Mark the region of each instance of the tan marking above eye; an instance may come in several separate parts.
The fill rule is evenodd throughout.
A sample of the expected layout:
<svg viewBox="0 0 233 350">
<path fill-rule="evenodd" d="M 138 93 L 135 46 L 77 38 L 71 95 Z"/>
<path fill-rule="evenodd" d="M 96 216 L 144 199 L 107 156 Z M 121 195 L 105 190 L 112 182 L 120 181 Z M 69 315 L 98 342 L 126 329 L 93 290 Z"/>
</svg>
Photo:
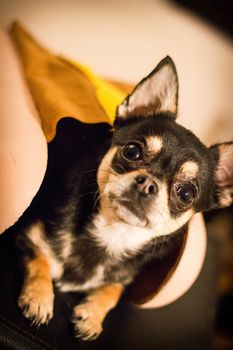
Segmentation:
<svg viewBox="0 0 233 350">
<path fill-rule="evenodd" d="M 150 136 L 146 138 L 146 140 L 147 146 L 149 151 L 153 153 L 159 153 L 163 146 L 163 142 L 162 139 L 156 136 Z"/>
<path fill-rule="evenodd" d="M 199 166 L 196 162 L 192 161 L 187 161 L 182 165 L 180 171 L 178 172 L 183 174 L 182 175 L 188 178 L 192 177 L 192 178 L 197 176 L 199 171 Z"/>
</svg>

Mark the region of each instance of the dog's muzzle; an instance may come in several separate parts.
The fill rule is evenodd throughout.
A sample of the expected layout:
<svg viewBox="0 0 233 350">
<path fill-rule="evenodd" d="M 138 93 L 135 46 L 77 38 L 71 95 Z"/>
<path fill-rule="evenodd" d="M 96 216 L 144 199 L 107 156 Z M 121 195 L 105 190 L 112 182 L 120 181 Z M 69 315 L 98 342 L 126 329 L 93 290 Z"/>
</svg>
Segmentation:
<svg viewBox="0 0 233 350">
<path fill-rule="evenodd" d="M 151 198 L 158 193 L 158 186 L 154 180 L 145 175 L 138 175 L 135 179 L 133 185 L 133 186 L 135 189 L 135 190 L 139 195 L 140 196 L 147 197 L 151 197 Z"/>
<path fill-rule="evenodd" d="M 158 186 L 156 182 L 148 176 L 143 174 L 144 175 L 137 175 L 133 180 L 131 184 L 128 189 L 123 192 L 121 198 L 116 201 L 139 219 L 142 220 L 147 220 L 147 215 L 150 210 L 152 205 L 157 198 L 158 190 Z"/>
</svg>

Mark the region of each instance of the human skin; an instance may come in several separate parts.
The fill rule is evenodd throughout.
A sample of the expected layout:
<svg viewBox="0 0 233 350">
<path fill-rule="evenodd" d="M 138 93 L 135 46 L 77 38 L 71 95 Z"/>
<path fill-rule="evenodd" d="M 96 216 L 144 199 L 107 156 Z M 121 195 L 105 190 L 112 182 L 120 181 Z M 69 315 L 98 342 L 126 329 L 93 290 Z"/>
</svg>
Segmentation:
<svg viewBox="0 0 233 350">
<path fill-rule="evenodd" d="M 14 224 L 28 206 L 39 188 L 44 176 L 47 162 L 47 146 L 45 138 L 40 125 L 40 120 L 24 79 L 22 73 L 16 54 L 8 36 L 4 31 L 0 31 L 0 50 L 1 54 L 0 63 L 0 124 L 0 166 L 1 170 L 0 181 L 0 233 L 4 232 L 8 227 Z"/>
</svg>

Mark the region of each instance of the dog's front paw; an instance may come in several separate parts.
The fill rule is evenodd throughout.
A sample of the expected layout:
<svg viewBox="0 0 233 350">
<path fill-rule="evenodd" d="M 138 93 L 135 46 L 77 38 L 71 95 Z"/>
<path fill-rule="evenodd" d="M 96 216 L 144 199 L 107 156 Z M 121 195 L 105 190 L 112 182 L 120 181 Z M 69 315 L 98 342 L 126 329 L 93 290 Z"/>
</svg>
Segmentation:
<svg viewBox="0 0 233 350">
<path fill-rule="evenodd" d="M 31 283 L 24 287 L 19 297 L 18 301 L 18 305 L 21 309 L 25 317 L 31 320 L 33 325 L 39 326 L 42 324 L 47 324 L 53 315 L 53 305 L 54 295 L 52 291 L 48 289 L 42 284 L 35 283 Z"/>
<path fill-rule="evenodd" d="M 75 331 L 75 336 L 83 340 L 93 340 L 97 338 L 100 334 L 102 331 L 102 324 L 101 320 L 98 316 L 98 313 L 95 307 L 91 301 L 89 303 L 88 301 L 75 307 L 74 310 L 72 322 L 73 322 Z"/>
</svg>

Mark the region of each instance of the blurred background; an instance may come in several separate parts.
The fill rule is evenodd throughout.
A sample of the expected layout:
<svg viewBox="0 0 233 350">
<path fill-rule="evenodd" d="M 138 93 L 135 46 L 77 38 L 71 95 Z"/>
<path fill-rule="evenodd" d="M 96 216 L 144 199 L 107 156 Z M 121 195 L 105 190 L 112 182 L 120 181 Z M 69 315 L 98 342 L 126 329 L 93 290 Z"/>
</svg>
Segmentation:
<svg viewBox="0 0 233 350">
<path fill-rule="evenodd" d="M 136 82 L 149 73 L 164 56 L 169 55 L 173 58 L 178 70 L 180 85 L 179 122 L 194 131 L 206 144 L 233 140 L 233 2 L 229 0 L 208 0 L 204 1 L 178 0 L 171 1 L 161 0 L 47 0 L 34 1 L 30 0 L 0 0 L 0 21 L 2 26 L 7 28 L 13 20 L 19 20 L 44 45 L 55 53 L 64 55 L 87 65 L 100 76 L 111 80 L 132 83 Z M 210 244 L 214 247 L 216 254 L 217 280 L 216 285 L 217 295 L 214 340 L 214 350 L 233 349 L 233 209 L 224 210 L 206 215 L 206 219 Z"/>
</svg>

